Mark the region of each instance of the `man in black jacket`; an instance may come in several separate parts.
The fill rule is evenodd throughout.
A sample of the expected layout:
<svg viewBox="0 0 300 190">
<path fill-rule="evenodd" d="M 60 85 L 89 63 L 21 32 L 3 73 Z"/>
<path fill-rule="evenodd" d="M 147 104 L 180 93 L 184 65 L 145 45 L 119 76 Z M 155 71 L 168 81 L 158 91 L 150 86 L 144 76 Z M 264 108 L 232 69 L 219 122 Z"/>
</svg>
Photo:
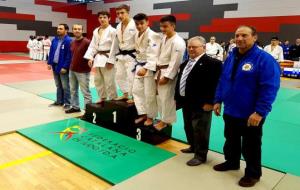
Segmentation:
<svg viewBox="0 0 300 190">
<path fill-rule="evenodd" d="M 289 48 L 289 55 L 291 60 L 295 61 L 299 61 L 300 59 L 300 38 L 298 38 L 297 40 L 296 38 L 296 43 Z"/>
<path fill-rule="evenodd" d="M 213 105 L 214 97 L 216 88 L 222 68 L 222 62 L 216 59 L 212 58 L 205 54 L 205 45 L 206 43 L 204 38 L 200 36 L 197 36 L 190 39 L 187 47 L 190 59 L 186 61 L 181 65 L 176 88 L 175 96 L 177 107 L 177 109 L 182 108 L 184 121 L 184 127 L 190 148 L 180 150 L 184 153 L 195 153 L 194 158 L 187 162 L 187 165 L 192 166 L 196 166 L 206 162 L 208 149 Z"/>
</svg>

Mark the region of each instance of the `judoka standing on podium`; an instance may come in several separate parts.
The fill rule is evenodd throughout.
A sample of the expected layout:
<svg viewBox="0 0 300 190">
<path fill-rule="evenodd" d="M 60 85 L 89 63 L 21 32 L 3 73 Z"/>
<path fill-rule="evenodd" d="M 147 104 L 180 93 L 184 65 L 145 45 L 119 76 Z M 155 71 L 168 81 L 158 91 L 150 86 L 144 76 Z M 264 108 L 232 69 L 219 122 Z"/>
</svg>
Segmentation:
<svg viewBox="0 0 300 190">
<path fill-rule="evenodd" d="M 100 100 L 96 103 L 100 104 L 107 99 L 113 99 L 117 97 L 117 94 L 115 80 L 115 69 L 113 64 L 107 62 L 112 43 L 113 39 L 114 39 L 116 34 L 116 30 L 109 24 L 110 18 L 110 13 L 106 11 L 102 11 L 98 13 L 98 18 L 100 26 L 95 29 L 93 33 L 93 37 L 89 47 L 85 54 L 84 58 L 89 60 L 88 64 L 90 67 L 95 66 L 95 76 L 94 81 Z"/>
<path fill-rule="evenodd" d="M 141 13 L 134 16 L 133 18 L 135 22 L 138 32 L 135 37 L 136 61 L 133 71 L 135 74 L 132 91 L 139 117 L 135 121 L 136 124 L 143 122 L 145 126 L 149 126 L 153 124 L 153 120 L 157 115 L 156 90 L 156 85 L 154 77 L 154 73 L 156 69 L 156 65 L 159 53 L 160 35 L 153 31 L 148 27 L 149 23 L 147 15 Z"/>
<path fill-rule="evenodd" d="M 157 66 L 156 70 L 157 92 L 157 96 L 158 110 L 160 114 L 161 120 L 154 126 L 157 130 L 161 130 L 170 124 L 176 121 L 176 107 L 174 98 L 175 92 L 175 88 L 178 71 L 186 48 L 185 42 L 175 31 L 176 23 L 176 19 L 173 15 L 169 15 L 164 17 L 160 21 L 160 27 L 161 31 L 164 35 L 160 46 L 160 54 L 158 58 Z"/>
<path fill-rule="evenodd" d="M 135 22 L 130 18 L 129 13 L 130 8 L 126 5 L 120 5 L 116 10 L 117 15 L 119 20 L 122 22 L 117 25 L 116 31 L 116 36 L 113 42 L 108 61 L 108 63 L 115 64 L 116 70 L 116 81 L 120 88 L 124 95 L 115 99 L 117 100 L 128 100 L 127 103 L 133 103 L 133 99 L 129 99 L 132 94 L 133 76 L 132 70 L 135 64 L 135 35 L 137 31 L 136 29 Z"/>
</svg>

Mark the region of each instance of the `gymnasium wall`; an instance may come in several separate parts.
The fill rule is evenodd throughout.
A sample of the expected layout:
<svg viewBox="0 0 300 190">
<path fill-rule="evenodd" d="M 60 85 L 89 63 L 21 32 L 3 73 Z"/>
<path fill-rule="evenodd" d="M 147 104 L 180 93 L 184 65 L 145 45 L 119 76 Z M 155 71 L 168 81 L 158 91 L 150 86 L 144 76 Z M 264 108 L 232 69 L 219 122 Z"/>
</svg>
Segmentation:
<svg viewBox="0 0 300 190">
<path fill-rule="evenodd" d="M 26 43 L 29 35 L 55 35 L 55 28 L 58 23 L 66 23 L 71 26 L 74 23 L 79 23 L 83 25 L 89 38 L 93 30 L 97 25 L 96 13 L 100 10 L 106 9 L 111 11 L 112 17 L 112 23 L 119 22 L 116 20 L 115 7 L 123 3 L 130 5 L 131 9 L 131 16 L 142 11 L 150 16 L 150 24 L 157 32 L 159 28 L 159 20 L 163 15 L 172 14 L 178 18 L 177 31 L 185 38 L 200 34 L 207 38 L 212 35 L 216 36 L 218 41 L 227 41 L 233 34 L 237 26 L 243 24 L 252 25 L 256 27 L 259 33 L 259 41 L 263 44 L 268 43 L 270 38 L 275 35 L 284 40 L 289 40 L 293 43 L 296 37 L 300 37 L 300 0 L 194 0 L 105 0 L 101 2 L 90 3 L 86 5 L 82 4 L 68 4 L 66 0 L 5 0 L 0 2 L 0 52 L 11 51 L 26 51 Z"/>
</svg>

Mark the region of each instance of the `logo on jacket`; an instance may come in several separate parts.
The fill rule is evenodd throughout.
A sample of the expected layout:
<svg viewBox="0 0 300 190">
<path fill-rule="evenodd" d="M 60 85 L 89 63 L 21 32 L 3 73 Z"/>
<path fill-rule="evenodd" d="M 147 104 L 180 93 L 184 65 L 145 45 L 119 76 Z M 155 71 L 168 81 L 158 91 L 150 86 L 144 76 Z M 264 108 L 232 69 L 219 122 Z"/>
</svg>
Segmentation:
<svg viewBox="0 0 300 190">
<path fill-rule="evenodd" d="M 242 67 L 242 70 L 245 71 L 251 71 L 253 68 L 253 64 L 249 63 L 245 63 Z"/>
</svg>

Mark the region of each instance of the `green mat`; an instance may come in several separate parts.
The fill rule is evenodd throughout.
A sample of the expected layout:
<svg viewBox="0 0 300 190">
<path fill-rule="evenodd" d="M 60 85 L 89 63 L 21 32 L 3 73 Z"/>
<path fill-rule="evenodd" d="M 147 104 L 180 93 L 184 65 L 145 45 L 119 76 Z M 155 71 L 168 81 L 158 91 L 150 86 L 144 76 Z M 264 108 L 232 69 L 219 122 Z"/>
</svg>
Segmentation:
<svg viewBox="0 0 300 190">
<path fill-rule="evenodd" d="M 300 150 L 299 152 L 300 143 L 300 90 L 289 89 L 281 88 L 275 103 L 274 103 L 272 112 L 269 115 L 264 126 L 263 134 L 262 157 L 262 164 L 266 167 L 300 176 Z M 224 136 L 224 123 L 222 117 L 213 116 L 210 140 L 210 149 L 217 152 L 223 153 L 223 147 L 225 139 Z M 173 132 L 172 137 L 181 141 L 187 142 L 183 126 L 182 110 L 177 110 L 177 121 L 173 126 Z"/>
<path fill-rule="evenodd" d="M 264 126 L 263 146 L 262 147 L 263 151 L 262 160 L 263 166 L 300 176 L 300 166 L 299 162 L 300 158 L 300 153 L 299 149 L 300 145 L 300 90 L 293 89 L 281 88 L 278 93 L 277 99 L 274 103 L 272 112 L 270 113 Z M 213 116 L 210 141 L 210 149 L 217 152 L 223 153 L 224 137 L 224 123 L 222 118 Z M 177 110 L 177 121 L 173 126 L 172 138 L 185 142 L 186 142 L 186 138 L 183 126 L 182 110 Z M 49 93 L 40 96 L 54 100 L 55 100 L 55 93 Z M 92 89 L 93 97 L 97 97 L 96 89 Z M 81 103 L 83 100 L 81 96 Z"/>
<path fill-rule="evenodd" d="M 136 140 L 106 129 L 78 119 L 67 119 L 20 130 L 17 132 L 42 145 L 65 158 L 75 164 L 85 169 L 99 177 L 113 184 L 119 183 L 157 164 L 174 156 L 175 154 L 145 143 Z"/>
</svg>

